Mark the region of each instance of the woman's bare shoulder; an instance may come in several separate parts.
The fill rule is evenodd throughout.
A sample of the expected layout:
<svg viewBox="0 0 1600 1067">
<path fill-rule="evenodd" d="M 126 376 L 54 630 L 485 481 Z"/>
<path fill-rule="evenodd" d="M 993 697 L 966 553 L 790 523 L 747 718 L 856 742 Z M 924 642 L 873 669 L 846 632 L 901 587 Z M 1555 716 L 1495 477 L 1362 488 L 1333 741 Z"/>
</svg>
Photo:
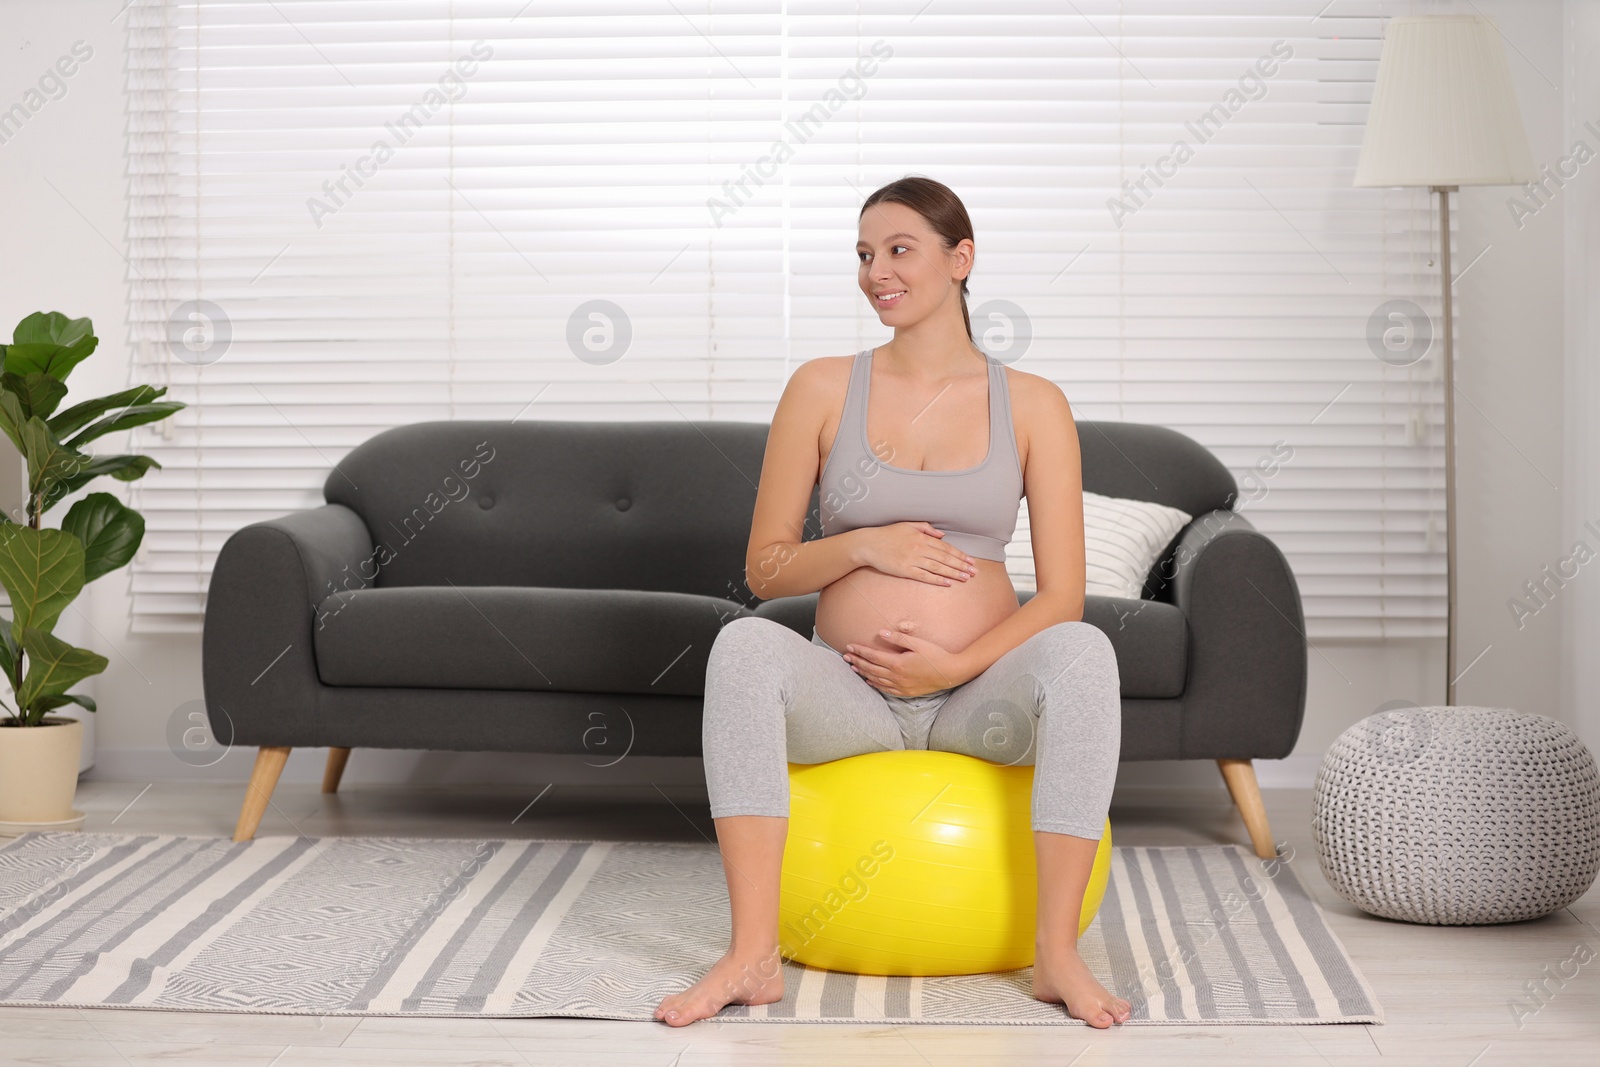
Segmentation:
<svg viewBox="0 0 1600 1067">
<path fill-rule="evenodd" d="M 1073 427 L 1074 433 L 1065 435 L 1076 441 L 1074 420 L 1070 403 L 1059 385 L 1048 378 L 1006 367 L 1007 384 L 1012 400 L 1012 419 L 1019 443 L 1019 460 L 1025 472 L 1029 469 L 1029 460 L 1037 445 L 1047 448 L 1063 434 L 1062 428 Z"/>
<path fill-rule="evenodd" d="M 854 358 L 853 354 L 840 356 L 818 356 L 807 360 L 798 365 L 791 375 L 791 381 L 805 374 L 811 383 L 824 382 L 848 375 Z"/>
<path fill-rule="evenodd" d="M 816 356 L 800 364 L 791 374 L 785 393 L 791 393 L 809 407 L 817 409 L 817 414 L 823 414 L 826 408 L 837 405 L 848 383 L 853 356 Z"/>
<path fill-rule="evenodd" d="M 1062 389 L 1056 382 L 1042 376 L 1006 366 L 1007 384 L 1013 403 L 1014 413 L 1025 416 L 1038 415 L 1054 418 L 1071 417 L 1070 405 Z"/>
</svg>

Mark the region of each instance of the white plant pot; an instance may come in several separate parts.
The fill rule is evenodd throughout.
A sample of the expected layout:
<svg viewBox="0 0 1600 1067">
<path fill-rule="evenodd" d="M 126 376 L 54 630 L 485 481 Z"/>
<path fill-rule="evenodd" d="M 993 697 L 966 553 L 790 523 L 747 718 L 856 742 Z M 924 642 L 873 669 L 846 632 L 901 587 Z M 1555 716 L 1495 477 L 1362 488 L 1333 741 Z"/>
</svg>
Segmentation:
<svg viewBox="0 0 1600 1067">
<path fill-rule="evenodd" d="M 78 720 L 61 716 L 46 716 L 38 727 L 0 726 L 0 836 L 42 829 L 75 829 L 83 822 L 83 814 L 72 809 L 82 748 L 83 725 Z"/>
<path fill-rule="evenodd" d="M 53 715 L 77 720 L 82 726 L 82 747 L 78 767 L 80 777 L 94 766 L 96 751 L 97 714 L 76 705 L 67 705 L 53 711 Z M 89 687 L 81 683 L 74 687 L 74 692 L 92 694 Z"/>
</svg>

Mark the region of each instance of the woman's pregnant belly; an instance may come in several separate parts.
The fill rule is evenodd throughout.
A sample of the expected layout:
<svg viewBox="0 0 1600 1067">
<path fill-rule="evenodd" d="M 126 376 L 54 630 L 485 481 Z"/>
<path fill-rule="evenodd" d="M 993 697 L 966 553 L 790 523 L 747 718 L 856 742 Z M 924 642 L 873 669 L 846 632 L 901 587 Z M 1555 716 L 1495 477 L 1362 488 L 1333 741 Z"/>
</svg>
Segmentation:
<svg viewBox="0 0 1600 1067">
<path fill-rule="evenodd" d="M 895 629 L 900 620 L 910 620 L 914 625 L 910 632 L 953 652 L 958 652 L 1020 608 L 1016 592 L 1002 561 L 973 558 L 978 572 L 965 581 L 953 580 L 949 587 L 887 574 L 870 567 L 857 568 L 821 589 L 816 614 L 817 635 L 841 653 L 848 643 L 901 652 L 901 648 L 878 636 L 879 629 Z"/>
</svg>

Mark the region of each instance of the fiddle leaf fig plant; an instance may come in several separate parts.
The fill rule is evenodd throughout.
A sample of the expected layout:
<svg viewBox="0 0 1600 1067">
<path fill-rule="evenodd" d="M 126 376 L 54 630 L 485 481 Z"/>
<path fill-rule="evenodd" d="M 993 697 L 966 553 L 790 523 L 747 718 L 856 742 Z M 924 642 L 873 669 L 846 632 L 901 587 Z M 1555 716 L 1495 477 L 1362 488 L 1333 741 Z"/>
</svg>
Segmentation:
<svg viewBox="0 0 1600 1067">
<path fill-rule="evenodd" d="M 144 518 L 108 492 L 91 493 L 71 505 L 58 528 L 44 527 L 42 518 L 54 505 L 103 474 L 133 482 L 159 463 L 145 455 L 93 455 L 82 446 L 104 435 L 166 418 L 186 405 L 159 399 L 167 390 L 142 385 L 56 411 L 69 390 L 64 381 L 73 368 L 93 353 L 98 343 L 90 320 L 52 312 L 30 314 L 16 326 L 11 345 L 0 345 L 0 427 L 26 462 L 27 497 L 25 523 L 10 515 L 0 516 L 0 582 L 9 597 L 12 618 L 0 617 L 0 667 L 10 684 L 17 706 L 0 702 L 13 726 L 39 726 L 47 713 L 70 702 L 95 712 L 91 697 L 66 692 L 76 683 L 107 668 L 107 658 L 59 639 L 52 632 L 62 613 L 89 582 L 130 562 L 143 539 Z"/>
</svg>

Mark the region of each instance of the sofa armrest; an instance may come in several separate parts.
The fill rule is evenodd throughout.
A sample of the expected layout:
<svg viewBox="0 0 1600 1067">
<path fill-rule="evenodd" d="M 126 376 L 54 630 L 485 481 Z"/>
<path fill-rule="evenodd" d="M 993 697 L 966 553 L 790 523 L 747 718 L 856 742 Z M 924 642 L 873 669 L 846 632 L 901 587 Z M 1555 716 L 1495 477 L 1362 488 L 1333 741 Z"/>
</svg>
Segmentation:
<svg viewBox="0 0 1600 1067">
<path fill-rule="evenodd" d="M 314 658 L 313 637 L 317 608 L 331 593 L 371 584 L 366 574 L 373 568 L 373 541 L 361 517 L 345 505 L 329 504 L 248 525 L 230 536 L 219 553 L 210 580 L 202 635 L 202 671 L 206 706 L 215 739 L 224 745 L 315 746 L 323 743 L 317 707 L 321 687 Z"/>
<path fill-rule="evenodd" d="M 1307 685 L 1307 644 L 1301 599 L 1292 570 L 1276 544 L 1236 511 L 1215 510 L 1196 517 L 1181 533 L 1172 558 L 1173 602 L 1184 613 L 1188 624 L 1189 650 L 1180 742 L 1181 758 L 1279 759 L 1291 754 L 1303 722 Z"/>
</svg>

